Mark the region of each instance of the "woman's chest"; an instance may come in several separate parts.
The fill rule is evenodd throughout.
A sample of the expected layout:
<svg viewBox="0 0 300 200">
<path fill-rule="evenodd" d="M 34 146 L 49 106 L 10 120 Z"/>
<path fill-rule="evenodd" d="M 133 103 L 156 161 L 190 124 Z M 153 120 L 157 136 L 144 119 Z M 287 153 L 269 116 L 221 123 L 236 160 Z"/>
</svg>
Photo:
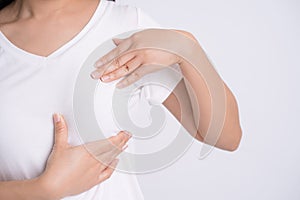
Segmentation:
<svg viewBox="0 0 300 200">
<path fill-rule="evenodd" d="M 57 61 L 42 61 L 35 63 L 30 63 L 6 58 L 2 57 L 0 64 L 0 160 L 1 165 L 0 170 L 0 178 L 8 180 L 13 179 L 30 178 L 36 176 L 43 171 L 46 162 L 53 145 L 54 134 L 52 116 L 55 112 L 64 114 L 69 121 L 70 137 L 70 142 L 74 144 L 78 143 L 78 138 L 76 137 L 75 126 L 72 119 L 72 97 L 73 87 L 75 80 L 77 66 L 72 63 Z M 72 68 L 67 64 L 73 64 Z"/>
</svg>

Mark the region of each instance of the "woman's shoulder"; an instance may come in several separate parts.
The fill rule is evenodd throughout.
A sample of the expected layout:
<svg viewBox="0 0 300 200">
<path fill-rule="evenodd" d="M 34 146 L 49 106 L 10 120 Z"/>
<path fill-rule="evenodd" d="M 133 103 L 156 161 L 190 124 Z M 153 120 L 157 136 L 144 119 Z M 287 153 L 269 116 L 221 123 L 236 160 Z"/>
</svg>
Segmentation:
<svg viewBox="0 0 300 200">
<path fill-rule="evenodd" d="M 106 1 L 102 3 L 104 3 L 108 6 L 107 7 L 106 9 L 112 13 L 110 14 L 113 14 L 117 16 L 122 16 L 122 17 L 130 15 L 134 16 L 134 15 L 136 16 L 138 12 L 138 8 L 132 5 L 123 4 L 117 3 L 114 1 L 100 0 L 102 1 Z"/>
<path fill-rule="evenodd" d="M 107 9 L 110 13 L 110 17 L 113 18 L 118 19 L 119 23 L 126 22 L 124 23 L 128 23 L 130 22 L 135 23 L 138 27 L 142 28 L 146 26 L 147 27 L 160 27 L 160 25 L 149 15 L 142 9 L 136 6 L 132 5 L 123 4 L 119 4 L 113 1 L 106 1 L 107 5 Z"/>
</svg>

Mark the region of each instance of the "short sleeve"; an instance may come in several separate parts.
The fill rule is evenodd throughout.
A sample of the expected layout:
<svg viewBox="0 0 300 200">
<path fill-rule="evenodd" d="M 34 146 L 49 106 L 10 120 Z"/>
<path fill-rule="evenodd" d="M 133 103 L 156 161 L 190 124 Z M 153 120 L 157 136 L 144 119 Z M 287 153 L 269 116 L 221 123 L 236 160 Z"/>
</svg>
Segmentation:
<svg viewBox="0 0 300 200">
<path fill-rule="evenodd" d="M 172 92 L 183 77 L 180 68 L 178 64 L 174 64 L 176 65 L 169 66 L 174 70 L 171 70 L 163 69 L 152 73 L 145 76 L 142 81 L 147 81 L 148 83 L 152 80 L 163 80 L 164 84 L 163 85 L 155 84 L 148 84 L 142 87 L 142 94 L 144 94 L 149 103 L 154 104 L 160 104 L 164 102 Z M 163 27 L 142 10 L 139 8 L 137 8 L 138 22 L 138 27 L 142 29 L 145 28 L 163 28 Z"/>
<path fill-rule="evenodd" d="M 137 16 L 138 28 L 162 28 L 162 26 L 146 13 L 140 8 L 137 8 Z"/>
</svg>

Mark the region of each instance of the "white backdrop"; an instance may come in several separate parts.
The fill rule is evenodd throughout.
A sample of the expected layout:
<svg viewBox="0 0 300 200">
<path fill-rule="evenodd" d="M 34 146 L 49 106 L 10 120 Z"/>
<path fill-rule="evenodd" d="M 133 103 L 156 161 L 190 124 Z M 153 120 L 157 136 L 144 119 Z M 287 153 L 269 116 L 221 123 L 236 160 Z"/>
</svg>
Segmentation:
<svg viewBox="0 0 300 200">
<path fill-rule="evenodd" d="M 192 32 L 198 39 L 214 63 L 216 68 L 234 93 L 238 101 L 243 132 L 243 137 L 239 148 L 236 152 L 231 153 L 215 149 L 211 155 L 204 160 L 197 160 L 200 144 L 194 143 L 191 149 L 176 163 L 168 168 L 153 174 L 138 175 L 146 200 L 180 200 L 184 199 L 233 200 L 281 200 L 285 199 L 294 200 L 300 200 L 300 130 L 299 126 L 300 122 L 300 94 L 299 90 L 300 80 L 300 1 L 294 0 L 225 0 L 184 0 L 150 0 L 126 0 L 120 2 L 138 6 L 142 8 L 157 21 L 163 25 Z"/>
</svg>

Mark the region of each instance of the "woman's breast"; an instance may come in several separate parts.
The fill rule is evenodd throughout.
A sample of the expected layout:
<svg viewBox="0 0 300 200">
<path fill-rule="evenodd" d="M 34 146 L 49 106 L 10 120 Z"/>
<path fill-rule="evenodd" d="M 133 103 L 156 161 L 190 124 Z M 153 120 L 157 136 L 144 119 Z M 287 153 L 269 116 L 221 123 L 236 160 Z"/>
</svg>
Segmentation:
<svg viewBox="0 0 300 200">
<path fill-rule="evenodd" d="M 40 175 L 43 171 L 52 148 L 54 139 L 54 132 L 52 116 L 55 112 L 64 114 L 69 124 L 69 138 L 70 142 L 75 144 L 78 140 L 75 130 L 75 125 L 72 119 L 72 103 L 73 79 L 67 79 L 67 73 L 63 70 L 57 70 L 52 66 L 42 62 L 34 65 L 18 62 L 18 66 L 10 65 L 8 69 L 2 70 L 5 66 L 5 62 L 1 62 L 0 68 L 3 73 L 0 76 L 0 171 L 0 180 L 15 180 L 32 178 Z M 18 67 L 19 70 L 12 71 L 13 67 Z"/>
</svg>

